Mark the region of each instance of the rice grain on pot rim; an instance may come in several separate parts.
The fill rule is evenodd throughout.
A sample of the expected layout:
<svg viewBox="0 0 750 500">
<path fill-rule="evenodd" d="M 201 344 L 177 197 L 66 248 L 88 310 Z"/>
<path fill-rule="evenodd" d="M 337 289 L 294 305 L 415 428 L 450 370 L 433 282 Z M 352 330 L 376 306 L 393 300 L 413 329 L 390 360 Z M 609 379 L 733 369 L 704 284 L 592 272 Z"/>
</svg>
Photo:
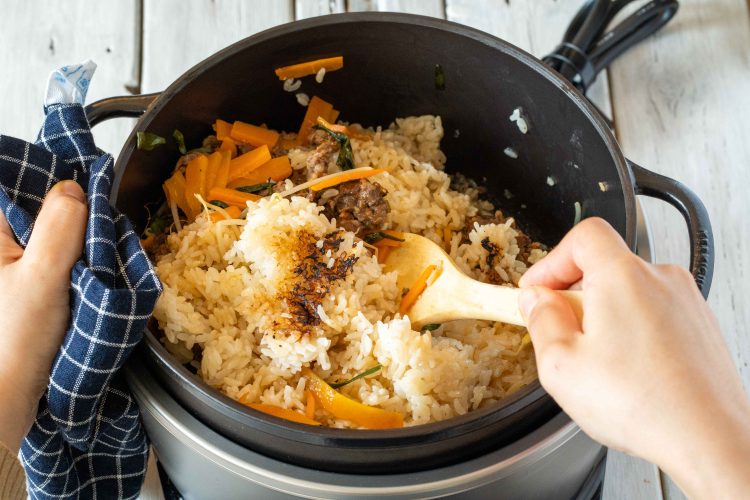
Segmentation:
<svg viewBox="0 0 750 500">
<path fill-rule="evenodd" d="M 343 381 L 380 363 L 380 371 L 340 388 L 341 393 L 365 404 L 403 413 L 406 425 L 422 424 L 459 415 L 500 400 L 537 378 L 533 352 L 522 340 L 525 328 L 484 321 L 464 320 L 447 323 L 432 331 L 414 331 L 407 316 L 397 314 L 402 293 L 397 287 L 395 273 L 385 273 L 371 249 L 361 240 L 321 214 L 323 208 L 301 196 L 282 197 L 278 193 L 249 204 L 243 219 L 212 222 L 205 214 L 167 238 L 167 252 L 159 257 L 156 267 L 165 289 L 153 313 L 164 333 L 165 346 L 185 363 L 191 361 L 208 384 L 242 403 L 264 403 L 304 412 L 306 380 L 299 371 L 309 365 L 325 380 Z M 419 233 L 442 245 L 464 273 L 481 280 L 515 285 L 527 267 L 546 252 L 534 246 L 521 256 L 523 237 L 510 219 L 463 228 L 481 213 L 493 210 L 491 204 L 478 200 L 477 188 L 451 189 L 451 178 L 442 171 L 445 157 L 438 147 L 444 131 L 439 117 L 423 116 L 399 119 L 387 129 L 361 129 L 366 138 L 351 140 L 357 167 L 385 168 L 386 172 L 371 178 L 385 189 L 389 210 L 385 227 L 400 231 Z M 350 421 L 336 419 L 318 406 L 314 419 L 333 427 L 353 427 Z M 302 169 L 311 150 L 299 147 L 288 152 L 294 170 Z M 319 279 L 310 280 L 305 267 L 313 265 Z M 328 173 L 339 171 L 333 156 L 328 163 Z M 202 352 L 200 359 L 193 360 L 194 352 Z M 294 186 L 287 178 L 285 188 Z"/>
</svg>

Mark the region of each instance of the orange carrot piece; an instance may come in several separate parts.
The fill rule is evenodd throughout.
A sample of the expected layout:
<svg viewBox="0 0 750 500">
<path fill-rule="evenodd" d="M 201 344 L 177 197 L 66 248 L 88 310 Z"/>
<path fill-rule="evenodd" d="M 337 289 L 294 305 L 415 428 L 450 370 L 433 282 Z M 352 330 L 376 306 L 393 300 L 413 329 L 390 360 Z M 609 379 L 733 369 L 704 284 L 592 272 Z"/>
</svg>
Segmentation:
<svg viewBox="0 0 750 500">
<path fill-rule="evenodd" d="M 223 157 L 225 153 L 216 151 L 208 156 L 208 164 L 206 172 L 206 184 L 205 191 L 207 192 L 216 185 L 216 181 L 218 176 L 218 172 L 220 168 L 223 161 Z"/>
<path fill-rule="evenodd" d="M 219 166 L 217 170 L 215 179 L 213 183 L 212 187 L 218 187 L 222 188 L 226 187 L 228 181 L 230 169 L 230 161 L 232 156 L 231 152 L 225 151 L 220 150 L 221 158 Z"/>
<path fill-rule="evenodd" d="M 327 119 L 327 121 L 331 123 L 335 123 L 340 113 L 338 110 L 332 109 L 329 113 Z"/>
<path fill-rule="evenodd" d="M 381 263 L 381 264 L 385 262 L 392 251 L 394 247 L 384 246 L 382 247 L 377 247 L 378 249 L 378 253 L 377 258 L 379 263 Z"/>
<path fill-rule="evenodd" d="M 227 136 L 222 140 L 221 144 L 218 149 L 218 151 L 228 151 L 233 159 L 236 156 L 237 150 L 235 141 L 231 137 Z"/>
<path fill-rule="evenodd" d="M 279 182 L 289 177 L 292 172 L 291 164 L 289 160 L 288 156 L 280 156 L 267 162 L 251 172 L 246 176 L 235 179 L 228 183 L 226 187 L 231 188 L 235 188 L 245 186 L 250 186 L 266 182 L 270 179 L 275 182 Z"/>
<path fill-rule="evenodd" d="M 269 148 L 273 148 L 278 141 L 280 135 L 278 132 L 262 127 L 249 124 L 236 120 L 232 126 L 230 137 L 234 140 L 250 144 L 257 147 L 266 144 Z"/>
<path fill-rule="evenodd" d="M 189 162 L 186 168 L 185 177 L 186 184 L 185 187 L 185 194 L 186 204 L 190 213 L 188 215 L 191 220 L 201 212 L 201 204 L 195 196 L 196 192 L 205 198 L 206 172 L 208 165 L 208 156 L 201 154 Z"/>
<path fill-rule="evenodd" d="M 189 210 L 185 195 L 185 186 L 186 182 L 183 173 L 177 170 L 171 177 L 164 182 L 163 186 L 167 199 L 169 203 L 174 202 L 180 210 L 187 215 L 189 214 Z"/>
<path fill-rule="evenodd" d="M 446 249 L 449 249 L 451 244 L 452 238 L 452 231 L 450 227 L 446 225 L 443 229 L 443 239 Z"/>
<path fill-rule="evenodd" d="M 426 289 L 428 279 L 432 274 L 436 267 L 435 265 L 429 265 L 414 282 L 402 299 L 399 308 L 399 313 L 404 316 L 414 304 L 423 291 Z"/>
<path fill-rule="evenodd" d="M 259 147 L 235 158 L 230 161 L 229 181 L 241 177 L 246 177 L 249 173 L 271 160 L 271 154 L 267 145 L 263 145 Z"/>
<path fill-rule="evenodd" d="M 278 406 L 268 404 L 256 403 L 245 404 L 249 407 L 261 412 L 280 418 L 294 422 L 304 424 L 316 426 L 320 426 L 320 423 L 312 419 L 293 410 L 286 409 Z"/>
<path fill-rule="evenodd" d="M 350 133 L 347 127 L 343 125 L 339 125 L 328 122 L 324 117 L 318 116 L 316 122 L 320 125 L 334 132 L 342 133 L 348 136 Z"/>
<path fill-rule="evenodd" d="M 140 240 L 141 245 L 144 250 L 150 250 L 151 248 L 154 244 L 156 240 L 156 238 L 154 234 L 150 234 L 149 236 Z"/>
<path fill-rule="evenodd" d="M 315 413 L 315 399 L 313 394 L 310 390 L 305 390 L 306 400 L 305 416 L 310 419 L 314 419 Z"/>
<path fill-rule="evenodd" d="M 334 389 L 308 368 L 302 368 L 302 375 L 308 379 L 308 388 L 314 395 L 320 406 L 338 418 L 349 420 L 362 427 L 373 429 L 398 428 L 403 426 L 403 415 L 399 413 L 365 405 L 347 397 Z"/>
<path fill-rule="evenodd" d="M 279 79 L 284 80 L 291 78 L 299 78 L 310 75 L 316 74 L 321 68 L 325 68 L 327 72 L 335 71 L 343 68 L 343 56 L 319 59 L 292 65 L 277 68 L 275 72 Z"/>
<path fill-rule="evenodd" d="M 232 124 L 220 119 L 216 119 L 215 123 L 213 127 L 215 133 L 218 140 L 222 141 L 230 135 Z"/>
<path fill-rule="evenodd" d="M 310 187 L 311 191 L 318 191 L 346 182 L 366 178 L 385 172 L 385 169 L 371 169 L 373 170 L 355 171 L 346 171 L 335 177 L 323 181 Z"/>
<path fill-rule="evenodd" d="M 308 145 L 308 137 L 319 116 L 325 117 L 328 122 L 335 122 L 335 118 L 332 118 L 333 112 L 333 105 L 323 100 L 316 96 L 313 96 L 308 105 L 307 110 L 299 131 L 297 138 L 297 144 L 302 145 Z M 338 116 L 338 112 L 336 112 L 336 117 Z"/>
<path fill-rule="evenodd" d="M 234 205 L 230 205 L 224 209 L 224 210 L 230 219 L 236 219 L 241 217 L 242 209 Z M 226 218 L 225 214 L 220 211 L 212 211 L 210 215 L 212 222 L 216 222 L 227 219 Z"/>
<path fill-rule="evenodd" d="M 248 201 L 257 201 L 262 197 L 250 193 L 246 193 L 232 189 L 215 187 L 210 190 L 207 199 L 208 201 L 217 200 L 224 202 L 228 205 L 232 205 L 244 209 Z"/>
</svg>

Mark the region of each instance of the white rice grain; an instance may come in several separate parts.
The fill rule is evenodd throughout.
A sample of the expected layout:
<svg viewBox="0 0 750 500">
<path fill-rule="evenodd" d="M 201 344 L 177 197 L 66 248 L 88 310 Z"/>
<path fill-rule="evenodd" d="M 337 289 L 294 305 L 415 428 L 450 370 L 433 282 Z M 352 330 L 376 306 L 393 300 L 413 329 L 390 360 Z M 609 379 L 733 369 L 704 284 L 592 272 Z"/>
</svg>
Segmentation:
<svg viewBox="0 0 750 500">
<path fill-rule="evenodd" d="M 315 76 L 315 79 L 318 84 L 321 84 L 323 81 L 326 73 L 326 69 L 325 67 L 321 67 L 318 71 Z"/>
<path fill-rule="evenodd" d="M 301 106 L 306 107 L 309 105 L 310 98 L 309 97 L 306 93 L 300 93 L 302 92 L 294 94 L 297 100 L 297 101 Z"/>
<path fill-rule="evenodd" d="M 295 80 L 294 78 L 284 79 L 283 86 L 283 90 L 287 92 L 296 92 L 300 88 L 302 83 L 301 80 Z"/>
</svg>

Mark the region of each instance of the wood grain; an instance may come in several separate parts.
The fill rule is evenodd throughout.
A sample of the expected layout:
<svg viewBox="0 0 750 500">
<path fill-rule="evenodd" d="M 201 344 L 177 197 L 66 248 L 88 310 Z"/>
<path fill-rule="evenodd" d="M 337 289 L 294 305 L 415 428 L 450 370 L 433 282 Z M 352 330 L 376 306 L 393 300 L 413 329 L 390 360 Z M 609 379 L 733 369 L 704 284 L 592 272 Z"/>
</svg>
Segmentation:
<svg viewBox="0 0 750 500">
<path fill-rule="evenodd" d="M 84 0 L 72 0 L 68 2 L 5 2 L 0 20 L 0 65 L 7 70 L 0 86 L 2 105 L 0 116 L 0 132 L 33 142 L 42 123 L 43 115 L 42 109 L 47 80 L 51 71 L 66 64 L 78 63 L 91 58 L 98 64 L 87 98 L 88 103 L 107 96 L 126 94 L 126 86 L 133 84 L 133 71 L 138 65 L 137 40 L 138 34 L 136 0 L 102 0 L 96 9 L 91 9 L 91 3 Z M 93 132 L 100 148 L 116 154 L 132 128 L 133 120 L 117 120 L 100 125 Z"/>
<path fill-rule="evenodd" d="M 747 334 L 750 318 L 746 297 L 750 294 L 750 272 L 747 255 L 750 244 L 750 219 L 746 216 L 750 206 L 746 192 L 750 177 L 750 144 L 750 121 L 746 113 L 750 108 L 750 18 L 745 0 L 682 0 L 677 16 L 663 32 L 637 47 L 612 66 L 610 74 L 618 137 L 626 154 L 635 161 L 652 170 L 682 181 L 694 190 L 706 204 L 712 221 L 717 252 L 714 278 L 709 303 L 715 312 L 746 388 L 750 391 L 750 338 Z M 647 199 L 646 209 L 651 219 L 657 262 L 687 263 L 689 251 L 684 223 L 675 210 L 660 202 Z M 668 498 L 682 498 L 678 487 L 664 476 L 664 490 Z"/>
<path fill-rule="evenodd" d="M 378 11 L 403 12 L 441 18 L 445 18 L 445 3 L 441 0 L 348 0 L 348 11 Z"/>
<path fill-rule="evenodd" d="M 201 0 L 191 1 L 188 8 L 183 0 L 144 0 L 143 63 L 142 92 L 153 92 L 162 90 L 189 68 L 219 50 L 239 40 L 270 27 L 294 20 L 294 6 L 292 0 L 277 0 L 270 2 L 259 0 L 225 0 L 217 1 Z"/>
</svg>

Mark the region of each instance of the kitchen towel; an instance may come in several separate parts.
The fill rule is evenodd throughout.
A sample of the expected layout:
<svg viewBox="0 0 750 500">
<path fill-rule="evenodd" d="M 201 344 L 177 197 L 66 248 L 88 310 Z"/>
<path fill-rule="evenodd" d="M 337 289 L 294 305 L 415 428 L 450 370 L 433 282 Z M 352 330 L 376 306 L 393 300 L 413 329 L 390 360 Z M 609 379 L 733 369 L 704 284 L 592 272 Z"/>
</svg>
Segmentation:
<svg viewBox="0 0 750 500">
<path fill-rule="evenodd" d="M 82 64 L 64 67 L 52 73 L 47 92 L 44 123 L 35 144 L 0 135 L 0 206 L 20 244 L 26 246 L 44 196 L 55 183 L 69 179 L 76 180 L 87 194 L 89 213 L 83 255 L 72 268 L 70 296 L 71 321 L 53 365 L 48 389 L 40 403 L 37 418 L 22 446 L 20 457 L 27 475 L 30 498 L 133 498 L 138 496 L 147 465 L 148 445 L 137 406 L 118 372 L 139 341 L 161 290 L 161 284 L 129 221 L 108 203 L 114 177 L 113 158 L 96 147 L 82 106 L 95 65 L 88 61 Z"/>
</svg>

